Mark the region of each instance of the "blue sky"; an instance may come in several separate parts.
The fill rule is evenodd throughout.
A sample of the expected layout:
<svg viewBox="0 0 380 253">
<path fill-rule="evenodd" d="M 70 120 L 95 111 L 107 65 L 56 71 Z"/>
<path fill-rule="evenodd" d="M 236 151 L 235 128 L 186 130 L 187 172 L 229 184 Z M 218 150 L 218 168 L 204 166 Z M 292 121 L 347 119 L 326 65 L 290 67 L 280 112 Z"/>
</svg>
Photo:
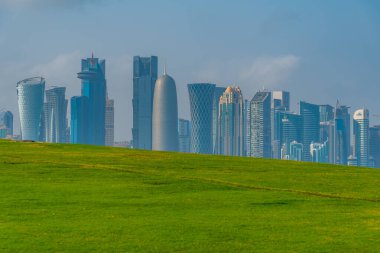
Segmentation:
<svg viewBox="0 0 380 253">
<path fill-rule="evenodd" d="M 166 61 L 168 72 L 176 81 L 179 99 L 179 117 L 190 118 L 186 83 L 195 82 L 213 82 L 223 87 L 233 83 L 241 87 L 245 98 L 250 99 L 256 91 L 263 88 L 287 90 L 291 92 L 293 110 L 297 112 L 297 104 L 300 99 L 320 104 L 335 104 L 337 99 L 354 110 L 364 106 L 370 109 L 370 114 L 380 114 L 380 2 L 363 0 L 295 0 L 237 1 L 195 0 L 189 1 L 147 0 L 0 0 L 0 107 L 12 110 L 18 122 L 17 100 L 15 86 L 18 81 L 31 76 L 44 75 L 48 85 L 66 85 L 68 97 L 80 94 L 80 82 L 76 75 L 80 68 L 80 59 L 90 56 L 93 51 L 96 57 L 106 58 L 109 96 L 115 99 L 116 121 L 116 140 L 126 140 L 131 138 L 132 117 L 132 56 L 137 55 L 145 56 L 158 55 L 161 71 Z M 380 123 L 379 118 L 371 117 L 371 124 Z"/>
</svg>

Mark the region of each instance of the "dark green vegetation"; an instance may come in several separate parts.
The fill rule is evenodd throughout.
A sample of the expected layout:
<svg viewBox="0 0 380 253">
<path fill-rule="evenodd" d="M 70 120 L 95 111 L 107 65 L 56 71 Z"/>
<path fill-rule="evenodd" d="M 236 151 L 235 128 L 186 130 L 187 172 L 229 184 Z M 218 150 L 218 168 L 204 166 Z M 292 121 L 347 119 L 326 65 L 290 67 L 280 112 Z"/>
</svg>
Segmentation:
<svg viewBox="0 0 380 253">
<path fill-rule="evenodd" d="M 349 252 L 380 252 L 380 170 L 243 158 L 154 152 L 76 145 L 54 145 L 0 141 L 0 251 L 20 252 L 135 252 Z"/>
</svg>

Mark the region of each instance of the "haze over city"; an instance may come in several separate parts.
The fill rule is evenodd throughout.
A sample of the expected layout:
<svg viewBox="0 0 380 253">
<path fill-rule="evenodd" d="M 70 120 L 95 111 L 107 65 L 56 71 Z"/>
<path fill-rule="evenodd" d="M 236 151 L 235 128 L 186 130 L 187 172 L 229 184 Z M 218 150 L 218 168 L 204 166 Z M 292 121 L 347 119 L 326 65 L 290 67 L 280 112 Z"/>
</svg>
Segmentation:
<svg viewBox="0 0 380 253">
<path fill-rule="evenodd" d="M 159 73 L 163 73 L 163 66 L 166 61 L 168 73 L 175 79 L 177 87 L 179 117 L 190 119 L 187 84 L 197 82 L 211 82 L 225 87 L 231 84 L 239 85 L 245 99 L 250 99 L 259 89 L 286 90 L 291 93 L 292 110 L 297 111 L 296 103 L 301 99 L 315 104 L 335 104 L 336 98 L 354 110 L 364 106 L 370 110 L 372 124 L 379 122 L 379 118 L 371 116 L 380 113 L 378 98 L 380 78 L 379 71 L 380 45 L 380 4 L 375 1 L 241 1 L 193 1 L 189 2 L 161 1 L 124 1 L 120 0 L 96 1 L 63 1 L 26 0 L 12 1 L 0 0 L 0 86 L 2 90 L 0 97 L 0 107 L 13 111 L 15 116 L 16 132 L 18 132 L 18 111 L 15 85 L 18 81 L 33 76 L 45 76 L 47 86 L 67 86 L 67 97 L 79 94 L 81 85 L 77 75 L 80 70 L 80 59 L 90 57 L 94 51 L 95 56 L 106 60 L 106 74 L 109 96 L 115 100 L 115 140 L 130 140 L 132 124 L 132 63 L 134 55 L 146 56 L 155 55 L 159 56 Z"/>
</svg>

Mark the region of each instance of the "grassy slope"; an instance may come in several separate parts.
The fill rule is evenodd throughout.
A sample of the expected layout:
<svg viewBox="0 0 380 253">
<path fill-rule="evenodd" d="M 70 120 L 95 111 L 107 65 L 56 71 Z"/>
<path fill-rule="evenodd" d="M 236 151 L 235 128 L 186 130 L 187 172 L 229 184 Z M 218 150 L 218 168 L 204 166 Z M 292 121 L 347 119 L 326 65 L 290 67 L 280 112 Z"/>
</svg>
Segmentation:
<svg viewBox="0 0 380 253">
<path fill-rule="evenodd" d="M 153 152 L 74 145 L 52 145 L 37 143 L 21 143 L 0 141 L 0 251 L 42 251 L 91 252 L 133 251 L 154 252 L 182 251 L 188 252 L 380 252 L 380 170 L 243 158 Z"/>
</svg>

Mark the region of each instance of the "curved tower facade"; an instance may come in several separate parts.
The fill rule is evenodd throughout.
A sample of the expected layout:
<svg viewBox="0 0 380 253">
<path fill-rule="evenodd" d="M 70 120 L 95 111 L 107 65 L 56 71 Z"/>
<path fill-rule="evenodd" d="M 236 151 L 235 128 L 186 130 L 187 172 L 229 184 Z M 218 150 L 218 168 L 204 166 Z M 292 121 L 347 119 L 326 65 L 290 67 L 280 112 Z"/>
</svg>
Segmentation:
<svg viewBox="0 0 380 253">
<path fill-rule="evenodd" d="M 215 84 L 205 83 L 194 83 L 192 84 L 188 84 L 189 99 L 190 103 L 191 117 L 192 126 L 191 137 L 192 152 L 196 153 L 209 154 L 213 153 L 212 125 L 213 117 L 213 104 L 214 98 Z"/>
<path fill-rule="evenodd" d="M 32 78 L 26 79 L 17 83 L 17 92 L 20 121 L 22 140 L 30 140 L 37 141 L 41 140 L 42 130 L 43 109 L 44 101 L 45 79 L 41 77 L 36 77 Z"/>
<path fill-rule="evenodd" d="M 174 79 L 165 73 L 161 76 L 160 76 L 155 83 L 155 87 L 153 101 L 152 128 L 152 146 L 153 150 L 170 151 L 178 151 L 178 119 L 177 96 L 176 87 Z"/>
</svg>

